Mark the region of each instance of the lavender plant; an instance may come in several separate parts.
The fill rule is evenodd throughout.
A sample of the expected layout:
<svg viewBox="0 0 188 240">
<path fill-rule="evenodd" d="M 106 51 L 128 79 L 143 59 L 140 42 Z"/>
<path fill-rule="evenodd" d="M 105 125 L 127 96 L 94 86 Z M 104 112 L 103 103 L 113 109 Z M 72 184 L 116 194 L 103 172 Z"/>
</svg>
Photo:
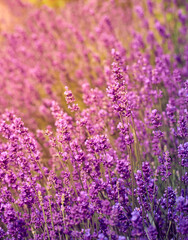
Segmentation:
<svg viewBox="0 0 188 240">
<path fill-rule="evenodd" d="M 56 10 L 46 7 L 36 8 L 20 2 L 9 1 L 9 5 L 14 4 L 17 12 L 23 11 L 28 13 L 22 24 L 12 32 L 1 33 L 1 37 L 0 114 L 0 239 L 4 240 L 13 239 L 41 239 L 126 240 L 136 239 L 149 240 L 177 239 L 184 240 L 188 239 L 188 191 L 187 187 L 188 179 L 187 169 L 188 165 L 187 119 L 188 67 L 187 20 L 188 6 L 182 1 L 120 1 L 104 1 L 90 0 L 85 3 L 77 1 L 67 4 L 65 8 Z"/>
</svg>

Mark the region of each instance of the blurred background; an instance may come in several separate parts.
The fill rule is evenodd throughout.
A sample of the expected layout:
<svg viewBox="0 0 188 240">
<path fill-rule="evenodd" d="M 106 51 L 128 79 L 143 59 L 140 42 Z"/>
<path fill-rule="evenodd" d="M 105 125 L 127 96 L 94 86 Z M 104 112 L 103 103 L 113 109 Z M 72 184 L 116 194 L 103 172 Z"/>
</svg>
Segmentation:
<svg viewBox="0 0 188 240">
<path fill-rule="evenodd" d="M 43 4 L 53 7 L 61 7 L 65 5 L 66 3 L 72 1 L 70 0 L 26 0 L 24 1 L 28 1 L 37 5 L 41 5 Z"/>
<path fill-rule="evenodd" d="M 12 0 L 0 0 L 0 30 L 7 31 L 7 30 L 11 30 L 16 24 L 20 23 L 26 13 L 18 9 L 18 5 L 16 4 L 15 6 L 15 2 L 19 2 L 19 0 L 18 1 Z M 24 0 L 23 3 L 20 0 L 20 5 L 24 4 L 22 3 L 29 4 L 33 4 L 36 6 L 46 5 L 50 7 L 57 8 L 64 7 L 66 3 L 70 2 L 71 1 L 76 1 L 74 0 Z"/>
</svg>

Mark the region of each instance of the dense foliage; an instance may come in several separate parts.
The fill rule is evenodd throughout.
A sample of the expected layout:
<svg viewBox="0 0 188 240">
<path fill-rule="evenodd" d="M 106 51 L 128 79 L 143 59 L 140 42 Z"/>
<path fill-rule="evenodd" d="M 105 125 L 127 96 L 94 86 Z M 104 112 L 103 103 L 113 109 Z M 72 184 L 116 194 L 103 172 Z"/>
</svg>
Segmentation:
<svg viewBox="0 0 188 240">
<path fill-rule="evenodd" d="M 78 1 L 67 4 L 65 8 L 56 10 L 44 6 L 39 8 L 17 1 L 9 1 L 9 6 L 14 8 L 16 12 L 26 14 L 21 26 L 16 27 L 14 31 L 1 33 L 0 66 L 0 217 L 0 240 L 42 239 L 125 240 L 138 239 L 147 240 L 188 239 L 188 191 L 187 187 L 188 179 L 187 105 L 188 87 L 188 38 L 187 34 L 188 8 L 184 1 L 172 0 L 155 1 L 149 0 L 118 0 L 104 1 L 90 0 L 84 3 Z"/>
</svg>

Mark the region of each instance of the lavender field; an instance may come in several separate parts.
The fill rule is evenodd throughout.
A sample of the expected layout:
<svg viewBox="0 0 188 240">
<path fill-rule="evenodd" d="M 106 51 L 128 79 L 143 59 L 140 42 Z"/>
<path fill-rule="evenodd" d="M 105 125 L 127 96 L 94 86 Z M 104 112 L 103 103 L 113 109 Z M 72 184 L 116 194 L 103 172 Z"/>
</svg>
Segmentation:
<svg viewBox="0 0 188 240">
<path fill-rule="evenodd" d="M 4 28 L 0 20 L 0 240 L 161 240 L 188 240 L 188 56 L 188 3 L 184 0 L 97 0 L 49 1 L 49 5 L 17 0 L 5 0 L 2 5 L 7 9 L 8 23 Z"/>
</svg>

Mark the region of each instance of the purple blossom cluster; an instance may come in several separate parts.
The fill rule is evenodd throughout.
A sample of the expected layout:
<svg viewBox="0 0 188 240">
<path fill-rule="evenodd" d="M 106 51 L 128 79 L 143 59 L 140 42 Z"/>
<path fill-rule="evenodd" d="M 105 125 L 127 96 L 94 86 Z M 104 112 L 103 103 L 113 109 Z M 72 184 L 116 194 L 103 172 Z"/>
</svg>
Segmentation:
<svg viewBox="0 0 188 240">
<path fill-rule="evenodd" d="M 21 26 L 17 27 L 11 32 L 1 32 L 0 87 L 0 239 L 5 240 L 41 239 L 54 240 L 133 240 L 137 239 L 144 240 L 188 240 L 188 171 L 188 143 L 187 138 L 188 110 L 188 46 L 187 42 L 188 6 L 183 0 L 142 1 L 134 0 L 102 1 L 98 0 L 74 1 L 68 4 L 62 9 L 51 9 L 45 6 L 37 8 L 19 1 L 7 1 L 10 7 L 14 6 L 15 14 L 26 13 Z"/>
</svg>

